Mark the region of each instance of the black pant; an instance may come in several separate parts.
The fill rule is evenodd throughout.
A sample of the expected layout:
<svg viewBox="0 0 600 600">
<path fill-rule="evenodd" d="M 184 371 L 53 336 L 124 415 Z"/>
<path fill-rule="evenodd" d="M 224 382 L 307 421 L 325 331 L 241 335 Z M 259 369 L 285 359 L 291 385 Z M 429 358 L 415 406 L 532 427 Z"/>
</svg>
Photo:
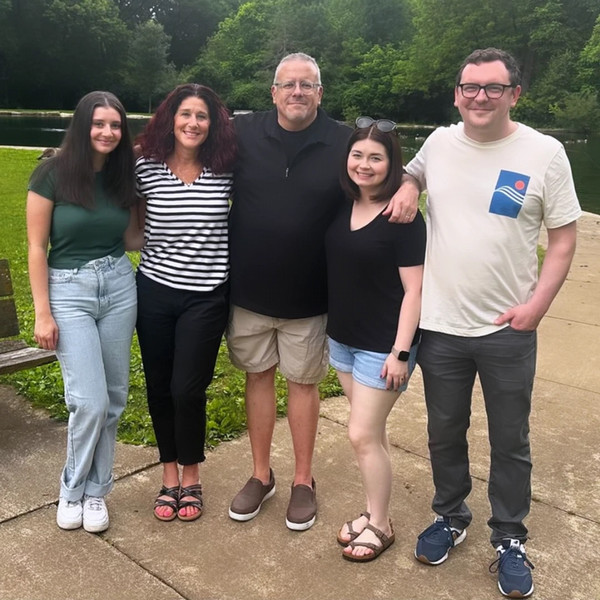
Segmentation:
<svg viewBox="0 0 600 600">
<path fill-rule="evenodd" d="M 229 283 L 224 284 L 210 292 L 199 292 L 175 289 L 151 280 L 138 271 L 137 277 L 138 295 L 137 330 L 145 373 L 148 403 L 162 463 L 176 461 L 185 466 L 205 461 L 204 449 L 206 434 L 206 390 L 212 379 L 219 347 L 228 318 L 229 302 Z"/>
</svg>

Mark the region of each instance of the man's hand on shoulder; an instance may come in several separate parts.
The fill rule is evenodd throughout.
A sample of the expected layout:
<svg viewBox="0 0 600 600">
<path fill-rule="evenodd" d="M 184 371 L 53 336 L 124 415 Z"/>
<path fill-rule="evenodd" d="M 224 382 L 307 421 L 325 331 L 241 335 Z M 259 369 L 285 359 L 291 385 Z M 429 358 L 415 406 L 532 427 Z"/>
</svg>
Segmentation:
<svg viewBox="0 0 600 600">
<path fill-rule="evenodd" d="M 418 211 L 418 201 L 420 192 L 420 188 L 417 179 L 404 173 L 401 186 L 391 199 L 389 204 L 382 214 L 388 216 L 391 223 L 409 223 L 413 221 Z"/>
</svg>

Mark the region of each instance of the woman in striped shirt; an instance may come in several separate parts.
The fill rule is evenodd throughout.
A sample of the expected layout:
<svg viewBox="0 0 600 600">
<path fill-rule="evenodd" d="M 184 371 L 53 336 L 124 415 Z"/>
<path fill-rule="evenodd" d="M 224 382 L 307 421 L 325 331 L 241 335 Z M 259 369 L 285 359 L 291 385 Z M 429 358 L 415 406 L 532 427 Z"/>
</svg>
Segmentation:
<svg viewBox="0 0 600 600">
<path fill-rule="evenodd" d="M 203 462 L 206 428 L 206 390 L 211 381 L 219 347 L 228 316 L 228 214 L 236 147 L 234 130 L 227 109 L 212 89 L 196 84 L 183 84 L 172 91 L 161 104 L 136 142 L 140 156 L 136 164 L 137 189 L 145 205 L 144 243 L 137 276 L 138 304 L 137 330 L 146 378 L 148 403 L 163 467 L 163 484 L 155 501 L 154 514 L 159 520 L 170 521 L 176 518 L 186 521 L 196 520 L 202 513 L 202 490 L 199 480 L 199 463 Z"/>
</svg>

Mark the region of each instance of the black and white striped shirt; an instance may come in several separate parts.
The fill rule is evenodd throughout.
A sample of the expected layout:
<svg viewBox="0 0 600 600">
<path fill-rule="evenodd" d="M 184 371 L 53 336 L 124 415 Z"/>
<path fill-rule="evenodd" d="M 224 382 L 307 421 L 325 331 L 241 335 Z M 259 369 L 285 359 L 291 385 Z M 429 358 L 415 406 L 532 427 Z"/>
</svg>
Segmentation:
<svg viewBox="0 0 600 600">
<path fill-rule="evenodd" d="M 228 223 L 229 200 L 233 182 L 232 173 L 216 175 L 206 168 L 192 184 L 186 184 L 174 175 L 165 163 L 141 157 L 136 162 L 137 191 L 146 201 L 145 236 L 146 242 L 141 252 L 140 271 L 150 279 L 173 288 L 204 292 L 211 291 L 227 280 L 229 272 Z"/>
</svg>

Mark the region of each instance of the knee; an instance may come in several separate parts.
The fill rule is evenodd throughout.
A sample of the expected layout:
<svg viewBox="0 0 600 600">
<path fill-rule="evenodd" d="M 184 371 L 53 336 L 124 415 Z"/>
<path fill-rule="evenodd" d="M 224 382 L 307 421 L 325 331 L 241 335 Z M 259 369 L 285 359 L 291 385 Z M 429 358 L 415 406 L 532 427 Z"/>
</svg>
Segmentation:
<svg viewBox="0 0 600 600">
<path fill-rule="evenodd" d="M 127 403 L 127 391 L 121 393 L 112 395 L 110 401 L 109 405 L 107 408 L 107 419 L 119 419 L 125 408 Z"/>
<path fill-rule="evenodd" d="M 428 430 L 428 446 L 431 454 L 442 455 L 449 457 L 454 455 L 453 452 L 468 453 L 467 427 L 463 427 L 433 428 L 429 425 Z"/>
<path fill-rule="evenodd" d="M 288 403 L 290 404 L 310 406 L 312 410 L 318 412 L 320 404 L 320 398 L 317 384 L 304 384 L 293 382 L 289 380 L 287 381 L 288 389 Z"/>
<path fill-rule="evenodd" d="M 84 402 L 77 402 L 75 406 L 72 405 L 68 408 L 73 415 L 73 418 L 81 422 L 93 423 L 98 422 L 104 422 L 108 415 L 108 399 L 103 401 L 99 398 L 91 398 Z"/>
<path fill-rule="evenodd" d="M 182 371 L 172 376 L 169 388 L 174 403 L 177 404 L 188 402 L 206 402 L 206 391 L 211 382 L 214 371 L 204 368 L 196 372 Z"/>
<path fill-rule="evenodd" d="M 208 384 L 204 385 L 203 383 L 195 385 L 186 384 L 183 382 L 174 382 L 171 386 L 171 395 L 173 399 L 173 403 L 176 405 L 186 404 L 190 402 L 195 402 L 206 403 L 206 391 Z"/>
<path fill-rule="evenodd" d="M 492 459 L 512 460 L 530 462 L 531 458 L 529 436 L 515 431 L 513 435 L 508 434 L 503 436 L 490 436 L 490 442 Z"/>
<path fill-rule="evenodd" d="M 430 442 L 444 443 L 447 442 L 459 442 L 466 441 L 467 432 L 470 426 L 470 416 L 461 414 L 439 414 L 428 412 L 428 432 Z"/>
<path fill-rule="evenodd" d="M 372 433 L 363 427 L 350 424 L 348 430 L 348 438 L 355 452 L 358 454 L 366 453 L 376 442 L 376 441 Z"/>
<path fill-rule="evenodd" d="M 277 365 L 275 365 L 270 368 L 264 371 L 258 372 L 246 372 L 246 376 L 247 384 L 253 385 L 260 384 L 269 383 L 270 381 L 274 381 Z"/>
</svg>

